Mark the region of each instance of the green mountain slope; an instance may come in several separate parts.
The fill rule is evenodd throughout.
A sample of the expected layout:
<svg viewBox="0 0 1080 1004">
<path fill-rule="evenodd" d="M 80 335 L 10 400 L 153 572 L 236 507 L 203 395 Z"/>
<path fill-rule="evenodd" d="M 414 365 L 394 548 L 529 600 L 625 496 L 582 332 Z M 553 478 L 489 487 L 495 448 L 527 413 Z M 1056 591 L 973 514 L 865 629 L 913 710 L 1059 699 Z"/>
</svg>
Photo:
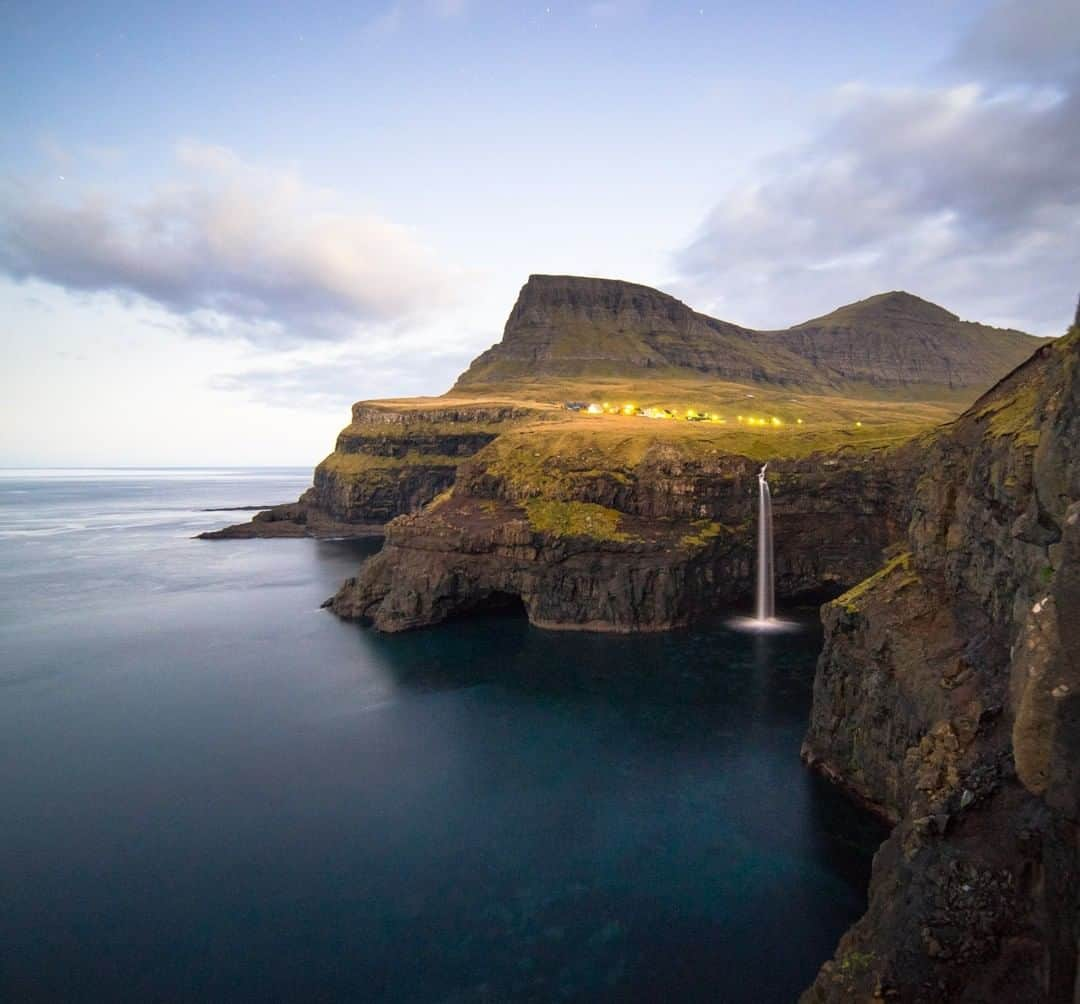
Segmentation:
<svg viewBox="0 0 1080 1004">
<path fill-rule="evenodd" d="M 507 321 L 502 340 L 480 355 L 459 378 L 451 393 L 486 393 L 493 389 L 548 380 L 567 388 L 576 380 L 612 378 L 653 383 L 667 379 L 704 379 L 798 387 L 829 394 L 859 386 L 901 392 L 903 397 L 935 397 L 955 391 L 984 389 L 1026 358 L 1044 341 L 1018 332 L 963 321 L 940 307 L 903 292 L 880 294 L 783 331 L 756 331 L 700 314 L 672 296 L 646 286 L 615 280 L 568 276 L 533 275 L 525 284 Z"/>
</svg>

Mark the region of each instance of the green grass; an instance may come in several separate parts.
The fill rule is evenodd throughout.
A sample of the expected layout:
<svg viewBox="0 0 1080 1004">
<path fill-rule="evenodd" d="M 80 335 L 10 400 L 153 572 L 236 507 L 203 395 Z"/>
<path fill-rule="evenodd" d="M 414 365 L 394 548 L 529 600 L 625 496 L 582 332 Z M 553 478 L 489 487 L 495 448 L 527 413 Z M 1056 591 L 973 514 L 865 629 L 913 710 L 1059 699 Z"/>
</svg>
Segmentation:
<svg viewBox="0 0 1080 1004">
<path fill-rule="evenodd" d="M 1036 422 L 1040 393 L 1040 386 L 1035 380 L 1030 380 L 1008 395 L 997 398 L 978 411 L 976 416 L 988 418 L 990 434 L 996 437 L 1034 435 L 1036 442 L 1038 438 Z"/>
<path fill-rule="evenodd" d="M 723 533 L 730 532 L 724 525 L 714 521 L 705 519 L 693 521 L 694 532 L 684 535 L 680 542 L 682 547 L 692 550 L 698 550 L 703 548 Z"/>
<path fill-rule="evenodd" d="M 476 455 L 476 461 L 507 487 L 509 497 L 524 498 L 541 495 L 550 498 L 580 498 L 584 486 L 604 480 L 617 484 L 631 484 L 646 463 L 663 464 L 669 468 L 684 464 L 702 466 L 719 463 L 727 456 L 741 455 L 758 462 L 845 450 L 868 450 L 896 445 L 927 429 L 925 422 L 908 418 L 875 424 L 869 417 L 860 428 L 852 422 L 753 429 L 741 426 L 603 415 L 593 416 L 568 414 L 565 420 L 509 430 Z"/>
<path fill-rule="evenodd" d="M 449 488 L 435 496 L 424 508 L 424 512 L 433 512 L 449 501 L 453 494 L 453 488 Z"/>
<path fill-rule="evenodd" d="M 415 466 L 444 466 L 455 467 L 462 461 L 461 457 L 445 455 L 424 454 L 417 451 L 409 451 L 402 457 L 377 456 L 363 453 L 332 453 L 319 464 L 319 469 L 341 475 L 351 476 L 374 472 L 391 472 Z"/>
<path fill-rule="evenodd" d="M 903 552 L 892 559 L 879 570 L 835 599 L 833 603 L 844 608 L 849 613 L 858 613 L 861 602 L 877 585 L 892 577 L 894 587 L 899 589 L 918 580 L 912 561 L 911 552 Z"/>
<path fill-rule="evenodd" d="M 621 515 L 618 511 L 591 503 L 554 501 L 542 499 L 532 499 L 524 506 L 531 528 L 535 531 L 562 538 L 581 537 L 614 542 L 629 542 L 636 538 L 620 530 Z"/>
</svg>

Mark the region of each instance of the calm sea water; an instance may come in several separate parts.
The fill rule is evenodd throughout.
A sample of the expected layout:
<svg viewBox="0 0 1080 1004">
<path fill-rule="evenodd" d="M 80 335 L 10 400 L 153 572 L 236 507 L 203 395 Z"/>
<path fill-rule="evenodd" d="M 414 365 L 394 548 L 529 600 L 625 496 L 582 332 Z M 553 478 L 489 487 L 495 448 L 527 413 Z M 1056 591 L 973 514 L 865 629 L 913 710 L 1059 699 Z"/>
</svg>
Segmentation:
<svg viewBox="0 0 1080 1004">
<path fill-rule="evenodd" d="M 191 540 L 194 533 L 244 516 L 200 509 L 293 500 L 310 480 L 308 470 L 0 472 L 0 999 L 16 1001 L 765 1002 L 793 1000 L 862 909 L 871 855 L 881 831 L 798 762 L 819 638 L 811 619 L 802 633 L 757 638 L 717 629 L 632 639 L 545 632 L 510 618 L 463 621 L 425 632 L 387 638 L 339 621 L 318 606 L 373 548 L 357 542 Z"/>
</svg>

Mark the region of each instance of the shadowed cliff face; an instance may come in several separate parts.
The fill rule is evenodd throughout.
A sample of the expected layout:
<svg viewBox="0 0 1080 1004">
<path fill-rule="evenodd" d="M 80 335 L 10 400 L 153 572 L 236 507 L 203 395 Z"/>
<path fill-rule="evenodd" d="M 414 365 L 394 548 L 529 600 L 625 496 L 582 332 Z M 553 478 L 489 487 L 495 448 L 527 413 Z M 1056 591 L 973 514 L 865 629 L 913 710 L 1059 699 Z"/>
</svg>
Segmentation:
<svg viewBox="0 0 1080 1004">
<path fill-rule="evenodd" d="M 899 1001 L 1073 1001 L 1077 983 L 1078 889 L 1077 844 L 1080 713 L 1080 328 L 1042 349 L 931 441 L 915 496 L 904 552 L 873 578 L 823 608 L 826 637 L 803 756 L 898 824 L 876 859 L 869 912 L 845 937 L 807 996 L 806 1001 L 866 1000 L 874 993 Z"/>
</svg>

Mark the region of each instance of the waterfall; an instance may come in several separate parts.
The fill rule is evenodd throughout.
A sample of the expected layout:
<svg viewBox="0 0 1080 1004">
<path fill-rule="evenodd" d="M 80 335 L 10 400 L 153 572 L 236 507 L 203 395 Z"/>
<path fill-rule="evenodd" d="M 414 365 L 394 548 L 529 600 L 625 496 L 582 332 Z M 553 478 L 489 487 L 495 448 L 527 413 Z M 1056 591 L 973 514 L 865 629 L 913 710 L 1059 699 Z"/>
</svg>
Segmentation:
<svg viewBox="0 0 1080 1004">
<path fill-rule="evenodd" d="M 766 463 L 759 472 L 759 503 L 758 526 L 756 605 L 755 614 L 756 621 L 772 621 L 775 617 L 774 597 L 772 520 L 770 491 L 766 477 Z"/>
</svg>

